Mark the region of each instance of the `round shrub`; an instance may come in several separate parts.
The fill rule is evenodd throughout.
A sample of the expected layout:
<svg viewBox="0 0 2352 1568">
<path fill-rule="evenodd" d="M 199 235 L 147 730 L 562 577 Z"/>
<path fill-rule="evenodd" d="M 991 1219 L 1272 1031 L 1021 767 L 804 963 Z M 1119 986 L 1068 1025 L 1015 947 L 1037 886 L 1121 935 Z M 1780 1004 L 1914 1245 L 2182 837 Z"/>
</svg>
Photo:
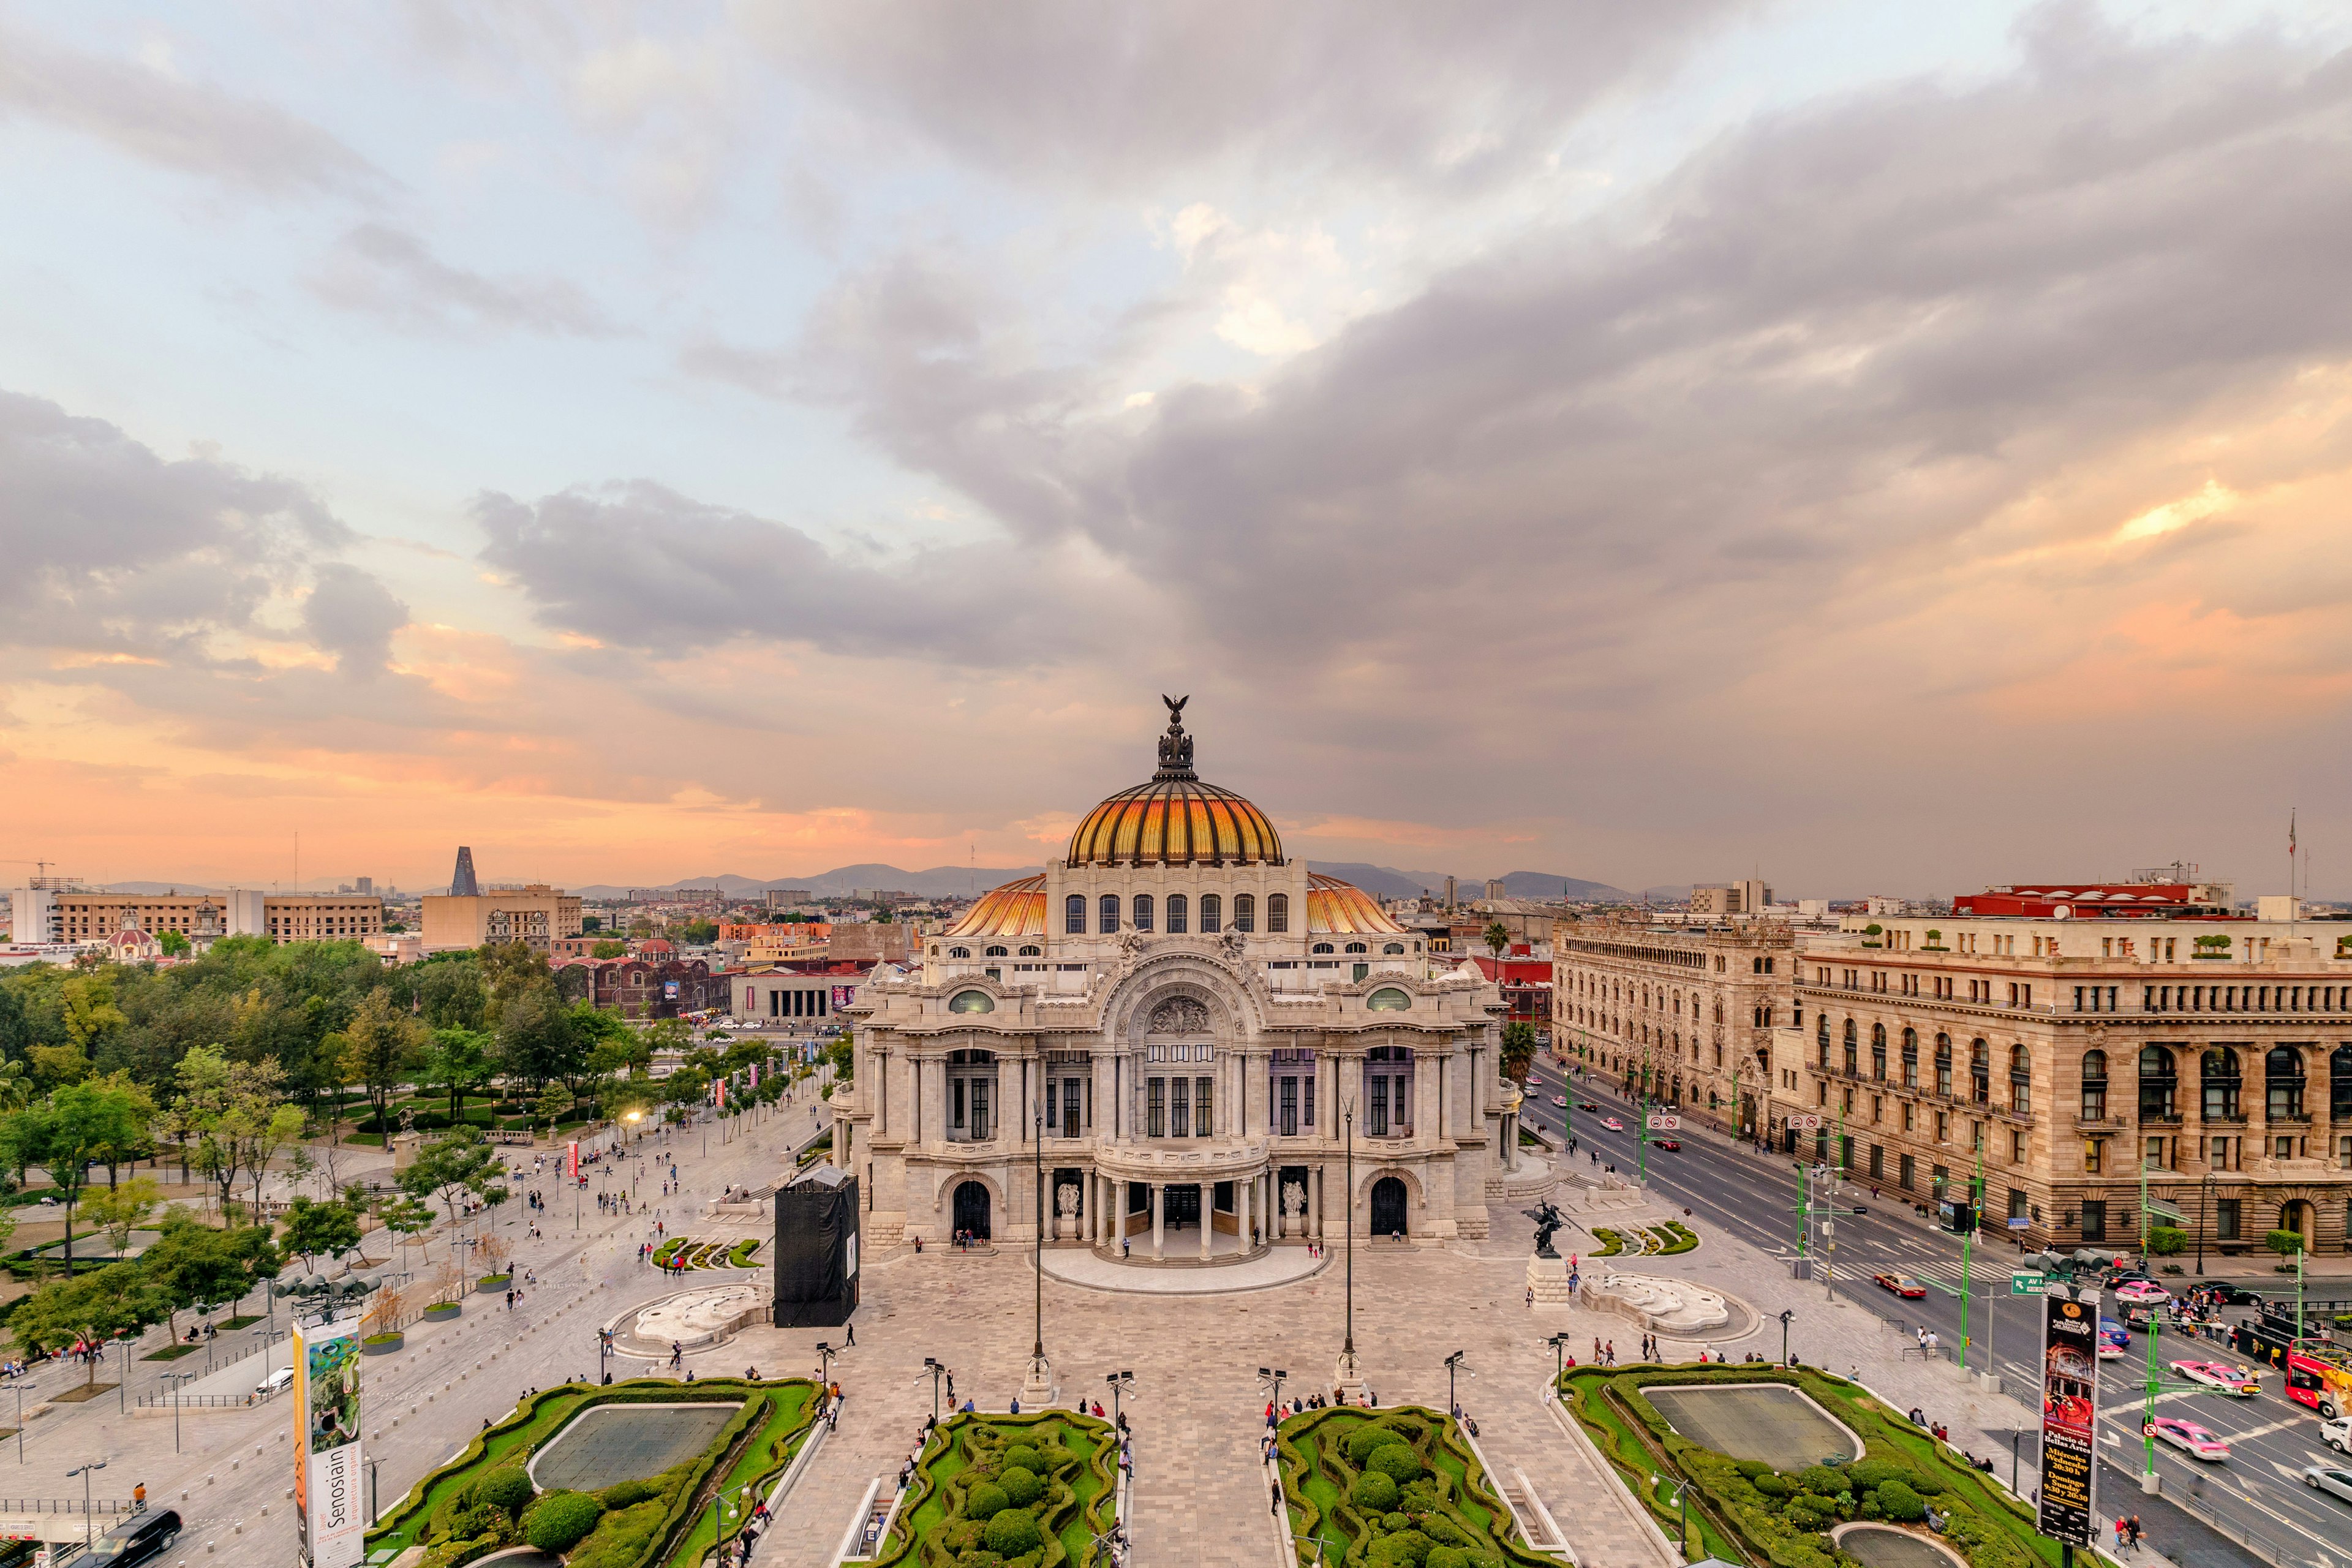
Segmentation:
<svg viewBox="0 0 2352 1568">
<path fill-rule="evenodd" d="M 1391 1511 L 1382 1516 L 1381 1521 L 1383 1530 L 1391 1533 L 1407 1530 L 1412 1528 L 1412 1521 L 1408 1515 L 1401 1511 Z"/>
<path fill-rule="evenodd" d="M 1019 1557 L 1038 1550 L 1043 1542 L 1043 1534 L 1034 1516 L 1025 1510 L 1007 1509 L 993 1515 L 983 1531 L 982 1541 L 987 1549 L 1007 1559 Z"/>
<path fill-rule="evenodd" d="M 1010 1499 L 1003 1488 L 992 1482 L 983 1482 L 972 1488 L 967 1495 L 964 1510 L 967 1517 L 979 1521 L 988 1521 L 1010 1506 Z"/>
<path fill-rule="evenodd" d="M 477 1482 L 476 1492 L 478 1500 L 504 1510 L 510 1515 L 519 1515 L 535 1495 L 535 1488 L 526 1473 L 518 1467 L 504 1467 L 492 1471 Z"/>
<path fill-rule="evenodd" d="M 1357 1478 L 1350 1489 L 1350 1500 L 1359 1510 L 1370 1513 L 1386 1513 L 1393 1508 L 1398 1499 L 1398 1488 L 1392 1479 L 1378 1471 L 1368 1471 Z"/>
<path fill-rule="evenodd" d="M 1383 1537 L 1367 1555 L 1372 1568 L 1423 1568 L 1433 1548 L 1429 1538 L 1418 1530 L 1409 1528 Z"/>
<path fill-rule="evenodd" d="M 1816 1465 L 1809 1467 L 1800 1472 L 1796 1479 L 1805 1491 L 1826 1497 L 1833 1497 L 1849 1489 L 1851 1484 L 1842 1470 L 1831 1467 Z"/>
<path fill-rule="evenodd" d="M 1345 1449 L 1349 1463 L 1360 1469 L 1363 1468 L 1370 1455 L 1375 1448 L 1405 1441 L 1396 1432 L 1386 1427 L 1369 1424 L 1351 1433 L 1346 1441 Z"/>
<path fill-rule="evenodd" d="M 999 1473 L 996 1484 L 1002 1488 L 1010 1504 L 1017 1508 L 1025 1508 L 1044 1493 L 1044 1483 L 1035 1472 L 1024 1468 L 1011 1467 Z"/>
<path fill-rule="evenodd" d="M 1017 1468 L 1042 1474 L 1047 1468 L 1039 1449 L 1026 1443 L 1009 1447 L 1000 1461 L 1000 1468 Z"/>
<path fill-rule="evenodd" d="M 1929 1473 L 1914 1471 L 1904 1475 L 1901 1479 L 1915 1491 L 1926 1498 L 1939 1495 L 1948 1489 L 1946 1481 L 1942 1478 Z"/>
<path fill-rule="evenodd" d="M 1469 1568 L 1473 1561 L 1471 1553 L 1459 1547 L 1451 1545 L 1436 1545 L 1432 1548 L 1424 1563 L 1424 1568 Z"/>
<path fill-rule="evenodd" d="M 1907 1522 L 1916 1522 L 1926 1518 L 1927 1504 L 1915 1489 L 1900 1480 L 1887 1480 L 1875 1489 L 1874 1496 L 1882 1511 L 1890 1520 Z"/>
<path fill-rule="evenodd" d="M 1796 1489 L 1789 1478 L 1769 1470 L 1753 1478 L 1753 1484 L 1759 1491 L 1769 1497 L 1788 1498 Z"/>
<path fill-rule="evenodd" d="M 1364 1470 L 1385 1475 L 1401 1486 L 1416 1479 L 1423 1473 L 1423 1466 L 1417 1453 L 1404 1443 L 1392 1443 L 1374 1448 L 1363 1463 Z"/>
<path fill-rule="evenodd" d="M 608 1510 L 617 1510 L 658 1496 L 658 1489 L 641 1479 L 626 1479 L 604 1488 L 596 1495 Z"/>
<path fill-rule="evenodd" d="M 1753 1460 L 1739 1460 L 1735 1462 L 1733 1468 L 1739 1474 L 1752 1480 L 1757 1477 L 1772 1472 L 1773 1468 L 1764 1462 Z"/>
<path fill-rule="evenodd" d="M 530 1508 L 524 1533 L 531 1546 L 558 1554 L 570 1551 L 590 1533 L 604 1510 L 596 1499 L 586 1494 L 565 1491 L 548 1493 Z"/>
</svg>

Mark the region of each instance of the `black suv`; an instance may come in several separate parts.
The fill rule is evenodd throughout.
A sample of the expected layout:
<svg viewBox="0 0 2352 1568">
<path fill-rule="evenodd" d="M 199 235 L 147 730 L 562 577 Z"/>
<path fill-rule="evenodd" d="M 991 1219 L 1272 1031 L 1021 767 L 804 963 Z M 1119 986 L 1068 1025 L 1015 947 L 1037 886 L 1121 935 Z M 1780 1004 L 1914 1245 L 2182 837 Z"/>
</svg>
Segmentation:
<svg viewBox="0 0 2352 1568">
<path fill-rule="evenodd" d="M 130 1568 L 159 1556 L 173 1545 L 182 1531 L 181 1516 L 173 1509 L 138 1513 L 118 1524 L 94 1542 L 84 1559 L 92 1565 L 105 1564 L 107 1568 Z"/>
</svg>

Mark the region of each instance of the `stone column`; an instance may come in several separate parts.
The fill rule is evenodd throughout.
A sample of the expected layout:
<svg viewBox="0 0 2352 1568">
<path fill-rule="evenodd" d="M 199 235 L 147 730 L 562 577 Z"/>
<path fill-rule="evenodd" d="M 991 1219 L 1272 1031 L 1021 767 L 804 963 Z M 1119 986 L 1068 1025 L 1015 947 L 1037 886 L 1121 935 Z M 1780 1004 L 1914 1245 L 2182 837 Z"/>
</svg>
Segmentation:
<svg viewBox="0 0 2352 1568">
<path fill-rule="evenodd" d="M 1154 1183 L 1150 1186 L 1152 1226 L 1152 1257 L 1159 1261 L 1164 1255 L 1165 1221 L 1164 1207 L 1164 1184 Z"/>
<path fill-rule="evenodd" d="M 1203 1180 L 1199 1186 L 1201 1215 L 1201 1258 L 1206 1262 L 1212 1256 L 1214 1218 L 1214 1181 Z"/>
<path fill-rule="evenodd" d="M 1257 1179 L 1254 1176 L 1245 1180 L 1236 1181 L 1236 1205 L 1237 1237 L 1244 1250 L 1248 1249 L 1252 1207 L 1250 1195 Z"/>
<path fill-rule="evenodd" d="M 1323 1240 L 1326 1229 L 1324 1206 L 1326 1193 L 1323 1166 L 1318 1163 L 1310 1173 L 1308 1205 L 1308 1220 L 1311 1237 L 1318 1242 Z"/>
</svg>

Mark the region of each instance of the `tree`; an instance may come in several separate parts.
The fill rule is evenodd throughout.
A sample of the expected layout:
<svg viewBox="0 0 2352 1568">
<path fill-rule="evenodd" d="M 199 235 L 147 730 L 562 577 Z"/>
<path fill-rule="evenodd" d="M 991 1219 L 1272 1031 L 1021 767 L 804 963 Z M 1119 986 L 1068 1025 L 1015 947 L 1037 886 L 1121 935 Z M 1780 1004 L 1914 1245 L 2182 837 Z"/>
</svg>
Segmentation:
<svg viewBox="0 0 2352 1568">
<path fill-rule="evenodd" d="M 551 1079 L 573 1079 L 585 1065 L 586 1050 L 573 1025 L 570 1011 L 562 1005 L 551 985 L 542 985 L 522 993 L 507 1002 L 501 1012 L 497 1037 L 499 1059 L 509 1080 L 519 1079 L 536 1088 Z"/>
<path fill-rule="evenodd" d="M 157 942 L 164 954 L 174 958 L 187 956 L 192 951 L 193 945 L 189 938 L 182 931 L 168 929 L 158 934 Z"/>
<path fill-rule="evenodd" d="M 2305 1250 L 2305 1238 L 2301 1231 L 2290 1229 L 2274 1229 L 2265 1234 L 2264 1246 L 2284 1259 L 2290 1259 Z"/>
<path fill-rule="evenodd" d="M 433 1031 L 433 1045 L 425 1052 L 419 1072 L 420 1081 L 428 1087 L 446 1088 L 449 1097 L 448 1121 L 454 1125 L 463 1121 L 462 1097 L 489 1081 L 496 1068 L 490 1054 L 493 1037 L 478 1031 L 462 1027 L 446 1027 Z"/>
<path fill-rule="evenodd" d="M 846 1083 L 852 1081 L 854 1077 L 855 1055 L 851 1031 L 845 1030 L 824 1047 L 820 1055 L 820 1061 L 834 1067 L 836 1082 Z"/>
<path fill-rule="evenodd" d="M 402 1195 L 384 1200 L 377 1207 L 378 1219 L 400 1237 L 404 1246 L 411 1238 L 421 1236 L 429 1230 L 434 1221 L 428 1205 L 412 1197 Z"/>
<path fill-rule="evenodd" d="M 1503 954 L 1510 943 L 1509 931 L 1501 921 L 1494 921 L 1486 926 L 1481 936 L 1482 942 L 1489 948 L 1497 964 L 1497 979 L 1500 979 L 1500 962 Z"/>
<path fill-rule="evenodd" d="M 277 1061 L 227 1061 L 216 1047 L 198 1047 L 188 1052 L 178 1068 L 182 1097 L 201 1136 L 196 1163 L 217 1189 L 225 1215 L 239 1178 L 250 1175 L 257 1201 L 268 1158 L 301 1133 L 302 1113 L 286 1103 L 280 1089 L 284 1074 Z"/>
<path fill-rule="evenodd" d="M 166 1296 L 136 1264 L 116 1263 L 79 1278 L 69 1278 L 44 1286 L 19 1303 L 8 1324 L 23 1353 L 38 1355 L 81 1342 L 100 1342 L 122 1333 L 134 1332 L 171 1315 Z M 86 1385 L 95 1385 L 96 1357 L 89 1362 Z"/>
<path fill-rule="evenodd" d="M 538 1119 L 547 1124 L 551 1138 L 555 1127 L 563 1114 L 571 1110 L 575 1101 L 574 1097 L 559 1084 L 551 1083 L 541 1093 L 534 1107 Z"/>
<path fill-rule="evenodd" d="M 89 1198 L 83 1205 L 86 1216 L 93 1226 L 105 1233 L 118 1260 L 128 1253 L 131 1233 L 145 1224 L 162 1204 L 162 1189 L 152 1179 L 135 1176 Z"/>
<path fill-rule="evenodd" d="M 1501 1053 L 1504 1076 L 1514 1082 L 1524 1080 L 1531 1068 L 1537 1052 L 1536 1033 L 1533 1025 L 1524 1020 L 1515 1020 L 1505 1024 L 1501 1036 Z"/>
<path fill-rule="evenodd" d="M 454 1226 L 459 1200 L 469 1192 L 488 1202 L 494 1188 L 503 1199 L 504 1190 L 496 1186 L 504 1166 L 479 1130 L 461 1125 L 436 1142 L 425 1146 L 416 1161 L 397 1177 L 401 1189 L 415 1199 L 443 1202 Z"/>
<path fill-rule="evenodd" d="M 285 1219 L 285 1228 L 278 1243 L 284 1252 L 301 1257 L 308 1270 L 315 1255 L 337 1255 L 358 1247 L 362 1236 L 358 1214 L 341 1201 L 315 1202 L 302 1195 L 291 1199 Z"/>
<path fill-rule="evenodd" d="M 73 1224 L 90 1164 L 128 1140 L 123 1126 L 133 1111 L 128 1096 L 103 1085 L 76 1084 L 59 1088 L 43 1103 L 18 1113 L 10 1137 L 20 1142 L 11 1157 L 44 1166 L 66 1207 L 64 1253 L 68 1272 L 71 1265 Z"/>
<path fill-rule="evenodd" d="M 610 938 L 595 942 L 591 950 L 591 956 L 600 960 L 625 957 L 627 952 L 626 942 Z"/>
<path fill-rule="evenodd" d="M 162 1219 L 160 1238 L 140 1258 L 140 1269 L 162 1291 L 173 1336 L 176 1340 L 176 1311 L 194 1308 L 205 1310 L 240 1299 L 260 1280 L 276 1276 L 282 1265 L 282 1258 L 263 1225 L 217 1229 L 174 1212 Z"/>
<path fill-rule="evenodd" d="M 112 982 L 106 974 L 93 973 L 75 976 L 65 984 L 63 1019 L 68 1043 L 87 1055 L 105 1036 L 126 1026 L 129 1020 L 116 1005 Z"/>
<path fill-rule="evenodd" d="M 15 1109 L 29 1103 L 34 1092 L 33 1079 L 23 1061 L 10 1060 L 0 1063 L 0 1110 Z M 0 990 L 0 1003 L 13 1003 L 13 994 Z"/>
<path fill-rule="evenodd" d="M 134 1082 L 127 1070 L 117 1068 L 98 1086 L 107 1093 L 108 1116 L 106 1135 L 97 1157 L 108 1166 L 110 1189 L 118 1183 L 120 1166 L 153 1152 L 150 1129 L 157 1112 L 154 1102 L 144 1088 Z"/>
<path fill-rule="evenodd" d="M 364 1086 L 380 1131 L 388 1131 L 389 1098 L 413 1067 L 416 1053 L 417 1025 L 410 1018 L 394 1014 L 389 997 L 382 990 L 371 992 L 353 1011 L 342 1032 L 347 1079 Z"/>
</svg>

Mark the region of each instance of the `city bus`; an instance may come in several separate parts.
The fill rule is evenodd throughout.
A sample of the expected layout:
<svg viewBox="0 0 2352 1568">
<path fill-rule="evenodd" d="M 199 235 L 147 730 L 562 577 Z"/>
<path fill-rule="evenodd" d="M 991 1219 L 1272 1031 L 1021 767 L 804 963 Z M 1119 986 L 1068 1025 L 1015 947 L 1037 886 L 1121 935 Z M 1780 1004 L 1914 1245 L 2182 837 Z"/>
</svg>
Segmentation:
<svg viewBox="0 0 2352 1568">
<path fill-rule="evenodd" d="M 2284 1392 L 2289 1398 L 2315 1409 L 2325 1420 L 2352 1412 L 2352 1352 L 2330 1342 L 2309 1338 L 2294 1339 L 2279 1320 L 2266 1319 L 2261 1322 L 2242 1324 L 2231 1335 L 2233 1347 L 2242 1354 L 2284 1371 Z"/>
</svg>

